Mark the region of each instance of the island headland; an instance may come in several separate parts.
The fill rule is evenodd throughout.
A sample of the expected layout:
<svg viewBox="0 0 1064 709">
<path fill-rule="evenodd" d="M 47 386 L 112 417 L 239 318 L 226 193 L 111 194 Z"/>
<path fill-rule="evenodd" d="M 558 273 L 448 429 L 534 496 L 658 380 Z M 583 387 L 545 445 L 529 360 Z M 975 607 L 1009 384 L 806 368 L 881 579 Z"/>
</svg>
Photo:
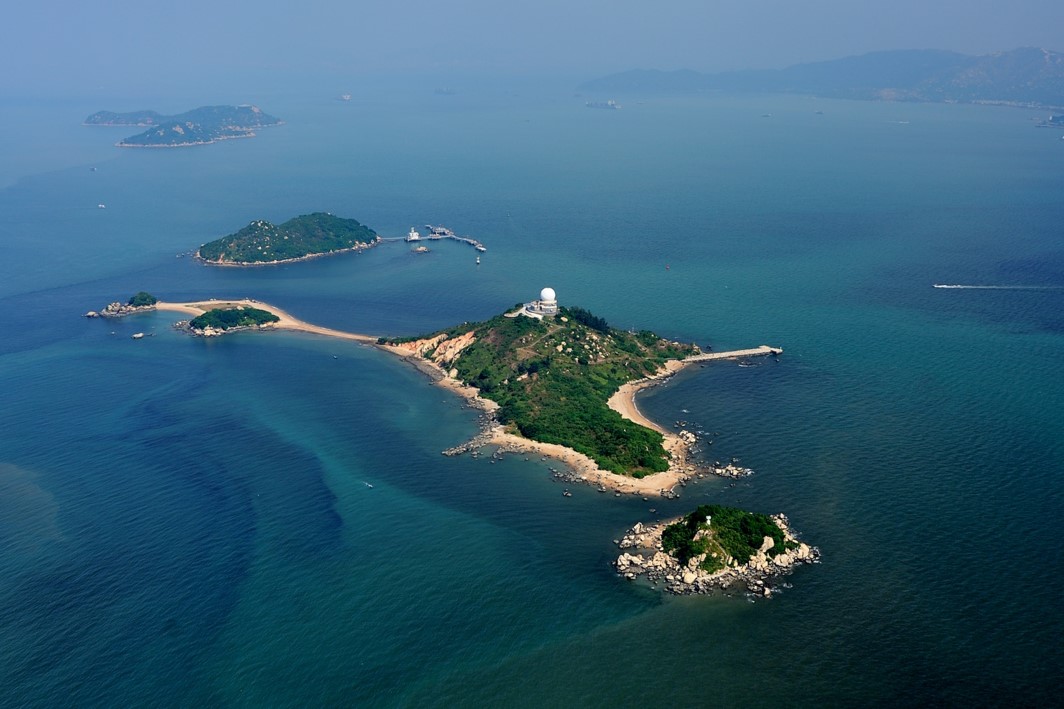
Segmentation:
<svg viewBox="0 0 1064 709">
<path fill-rule="evenodd" d="M 228 139 L 255 137 L 255 129 L 282 124 L 281 120 L 264 112 L 255 105 L 220 105 L 200 107 L 177 115 L 164 115 L 148 110 L 119 113 L 108 111 L 100 111 L 85 118 L 84 125 L 101 126 L 126 126 L 147 127 L 147 130 L 119 141 L 116 147 L 165 148 L 185 147 L 209 144 Z"/>
<path fill-rule="evenodd" d="M 473 440 L 444 452 L 453 456 L 489 445 L 512 451 L 524 451 L 564 462 L 571 472 L 566 479 L 625 494 L 675 496 L 675 488 L 693 477 L 705 475 L 741 476 L 751 472 L 733 465 L 699 465 L 689 454 L 697 439 L 691 431 L 670 432 L 643 417 L 634 403 L 639 390 L 664 381 L 684 366 L 709 360 L 780 355 L 782 349 L 766 346 L 729 352 L 702 352 L 697 346 L 664 340 L 650 331 L 630 332 L 611 328 L 606 321 L 578 307 L 559 307 L 553 289 L 545 288 L 540 298 L 489 320 L 465 324 L 421 337 L 391 338 L 345 332 L 306 323 L 276 307 L 252 300 L 209 300 L 181 303 L 155 301 L 148 309 L 171 311 L 194 316 L 178 325 L 196 335 L 214 336 L 242 329 L 274 329 L 298 331 L 368 343 L 402 357 L 484 412 L 482 430 Z M 199 320 L 199 316 L 214 310 L 240 310 L 230 314 Z M 276 316 L 276 320 L 246 311 L 249 307 Z M 132 314 L 141 310 L 128 309 L 115 315 Z"/>
</svg>

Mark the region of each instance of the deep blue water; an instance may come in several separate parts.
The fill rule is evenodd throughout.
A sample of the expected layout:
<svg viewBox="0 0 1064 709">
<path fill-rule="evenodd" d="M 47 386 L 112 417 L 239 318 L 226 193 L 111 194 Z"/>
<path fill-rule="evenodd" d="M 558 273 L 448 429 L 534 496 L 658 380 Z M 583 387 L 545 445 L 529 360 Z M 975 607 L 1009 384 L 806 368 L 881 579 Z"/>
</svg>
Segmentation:
<svg viewBox="0 0 1064 709">
<path fill-rule="evenodd" d="M 368 88 L 345 105 L 311 84 L 253 97 L 288 123 L 245 140 L 185 150 L 133 151 L 112 148 L 122 130 L 76 125 L 94 110 L 146 108 L 143 97 L 6 103 L 0 179 L 0 694 L 9 705 L 700 705 L 1043 704 L 1054 702 L 1063 618 L 1054 584 L 1064 568 L 1058 536 L 1064 451 L 1064 263 L 1062 142 L 1020 109 L 827 101 L 792 97 L 662 99 L 594 112 L 565 90 L 515 87 L 436 96 L 429 91 Z M 740 482 L 703 481 L 674 503 L 616 498 L 578 487 L 565 499 L 540 460 L 448 458 L 439 453 L 476 432 L 476 416 L 412 368 L 369 348 L 310 336 L 248 333 L 208 342 L 177 334 L 165 312 L 102 323 L 79 315 L 144 288 L 167 300 L 250 295 L 320 324 L 368 333 L 412 334 L 495 314 L 546 286 L 614 323 L 723 348 L 781 344 L 785 356 L 745 369 L 726 362 L 690 370 L 642 396 L 640 407 L 663 423 L 686 419 L 716 434 L 710 458 L 739 457 L 758 474 Z M 705 500 L 785 514 L 825 558 L 788 579 L 794 586 L 772 601 L 751 603 L 741 596 L 673 599 L 617 579 L 609 567 L 617 534 L 634 522 L 684 512 Z M 357 218 L 388 236 L 431 221 L 478 237 L 490 248 L 477 268 L 470 248 L 444 243 L 417 259 L 403 245 L 269 269 L 211 269 L 178 255 L 260 217 L 278 221 L 317 209 Z M 205 100 L 170 97 L 149 107 L 178 111 Z M 942 290 L 932 283 L 1018 286 L 1022 289 Z"/>
</svg>

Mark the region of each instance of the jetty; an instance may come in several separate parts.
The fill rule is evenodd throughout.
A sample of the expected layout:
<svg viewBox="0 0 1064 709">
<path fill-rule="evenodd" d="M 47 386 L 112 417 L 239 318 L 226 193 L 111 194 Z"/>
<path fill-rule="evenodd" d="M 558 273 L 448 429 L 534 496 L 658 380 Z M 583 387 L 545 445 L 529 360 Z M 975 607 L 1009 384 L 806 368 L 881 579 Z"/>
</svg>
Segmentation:
<svg viewBox="0 0 1064 709">
<path fill-rule="evenodd" d="M 685 363 L 692 363 L 705 361 L 729 359 L 736 359 L 748 357 L 778 355 L 783 353 L 783 348 L 762 345 L 756 348 L 719 352 L 707 352 L 687 357 L 682 361 Z"/>
<path fill-rule="evenodd" d="M 479 241 L 470 237 L 457 235 L 454 231 L 446 227 L 428 224 L 425 225 L 427 232 L 423 237 L 419 232 L 412 228 L 406 237 L 382 237 L 379 241 L 388 242 L 402 241 L 411 242 L 417 242 L 423 239 L 428 240 L 434 240 L 449 239 L 472 246 L 477 252 L 486 252 L 487 248 Z"/>
<path fill-rule="evenodd" d="M 478 252 L 482 252 L 486 251 L 486 247 L 480 242 L 470 237 L 460 236 L 447 227 L 441 226 L 435 226 L 430 224 L 426 224 L 427 233 L 425 238 L 433 240 L 444 239 L 451 239 L 474 247 Z"/>
</svg>

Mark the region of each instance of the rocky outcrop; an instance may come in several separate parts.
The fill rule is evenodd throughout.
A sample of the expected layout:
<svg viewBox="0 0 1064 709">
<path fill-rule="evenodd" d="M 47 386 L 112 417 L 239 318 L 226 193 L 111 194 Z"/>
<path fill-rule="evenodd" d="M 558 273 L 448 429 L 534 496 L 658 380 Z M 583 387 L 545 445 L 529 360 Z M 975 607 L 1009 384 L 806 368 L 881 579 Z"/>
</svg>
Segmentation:
<svg viewBox="0 0 1064 709">
<path fill-rule="evenodd" d="M 401 350 L 405 350 L 429 360 L 446 369 L 445 365 L 451 365 L 463 350 L 475 342 L 475 334 L 473 330 L 451 339 L 444 333 L 428 338 L 395 344 L 394 347 Z"/>
<path fill-rule="evenodd" d="M 738 564 L 730 558 L 724 560 L 724 568 L 710 573 L 700 567 L 706 555 L 695 556 L 683 564 L 662 549 L 661 533 L 673 520 L 650 526 L 637 523 L 616 543 L 624 552 L 613 562 L 617 573 L 630 580 L 644 578 L 655 586 L 663 586 L 665 591 L 678 595 L 705 594 L 729 588 L 734 584 L 744 584 L 751 595 L 769 598 L 776 590 L 769 582 L 773 579 L 790 573 L 797 565 L 817 562 L 821 556 L 819 550 L 798 540 L 789 527 L 786 517 L 782 514 L 771 517 L 784 533 L 786 541 L 796 543 L 797 547 L 772 557 L 769 553 L 774 546 L 773 538 L 766 536 L 760 550 L 745 564 Z M 705 529 L 699 535 L 712 533 Z"/>
<path fill-rule="evenodd" d="M 121 317 L 136 313 L 156 310 L 155 305 L 134 306 L 129 304 L 124 304 L 116 301 L 111 303 L 101 310 L 98 315 L 102 317 Z M 90 313 L 86 313 L 86 317 L 96 317 L 97 314 L 89 314 L 93 312 L 91 310 Z"/>
</svg>

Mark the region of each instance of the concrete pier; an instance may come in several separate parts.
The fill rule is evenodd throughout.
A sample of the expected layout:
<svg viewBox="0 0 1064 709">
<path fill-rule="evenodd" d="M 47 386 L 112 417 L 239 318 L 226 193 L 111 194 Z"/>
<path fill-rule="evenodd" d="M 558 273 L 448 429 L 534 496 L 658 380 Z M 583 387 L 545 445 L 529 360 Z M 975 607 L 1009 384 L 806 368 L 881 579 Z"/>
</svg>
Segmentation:
<svg viewBox="0 0 1064 709">
<path fill-rule="evenodd" d="M 694 355 L 688 357 L 683 360 L 684 363 L 689 363 L 716 360 L 731 359 L 758 356 L 778 355 L 783 352 L 782 348 L 763 345 L 756 348 L 721 352 L 711 352 Z"/>
</svg>

